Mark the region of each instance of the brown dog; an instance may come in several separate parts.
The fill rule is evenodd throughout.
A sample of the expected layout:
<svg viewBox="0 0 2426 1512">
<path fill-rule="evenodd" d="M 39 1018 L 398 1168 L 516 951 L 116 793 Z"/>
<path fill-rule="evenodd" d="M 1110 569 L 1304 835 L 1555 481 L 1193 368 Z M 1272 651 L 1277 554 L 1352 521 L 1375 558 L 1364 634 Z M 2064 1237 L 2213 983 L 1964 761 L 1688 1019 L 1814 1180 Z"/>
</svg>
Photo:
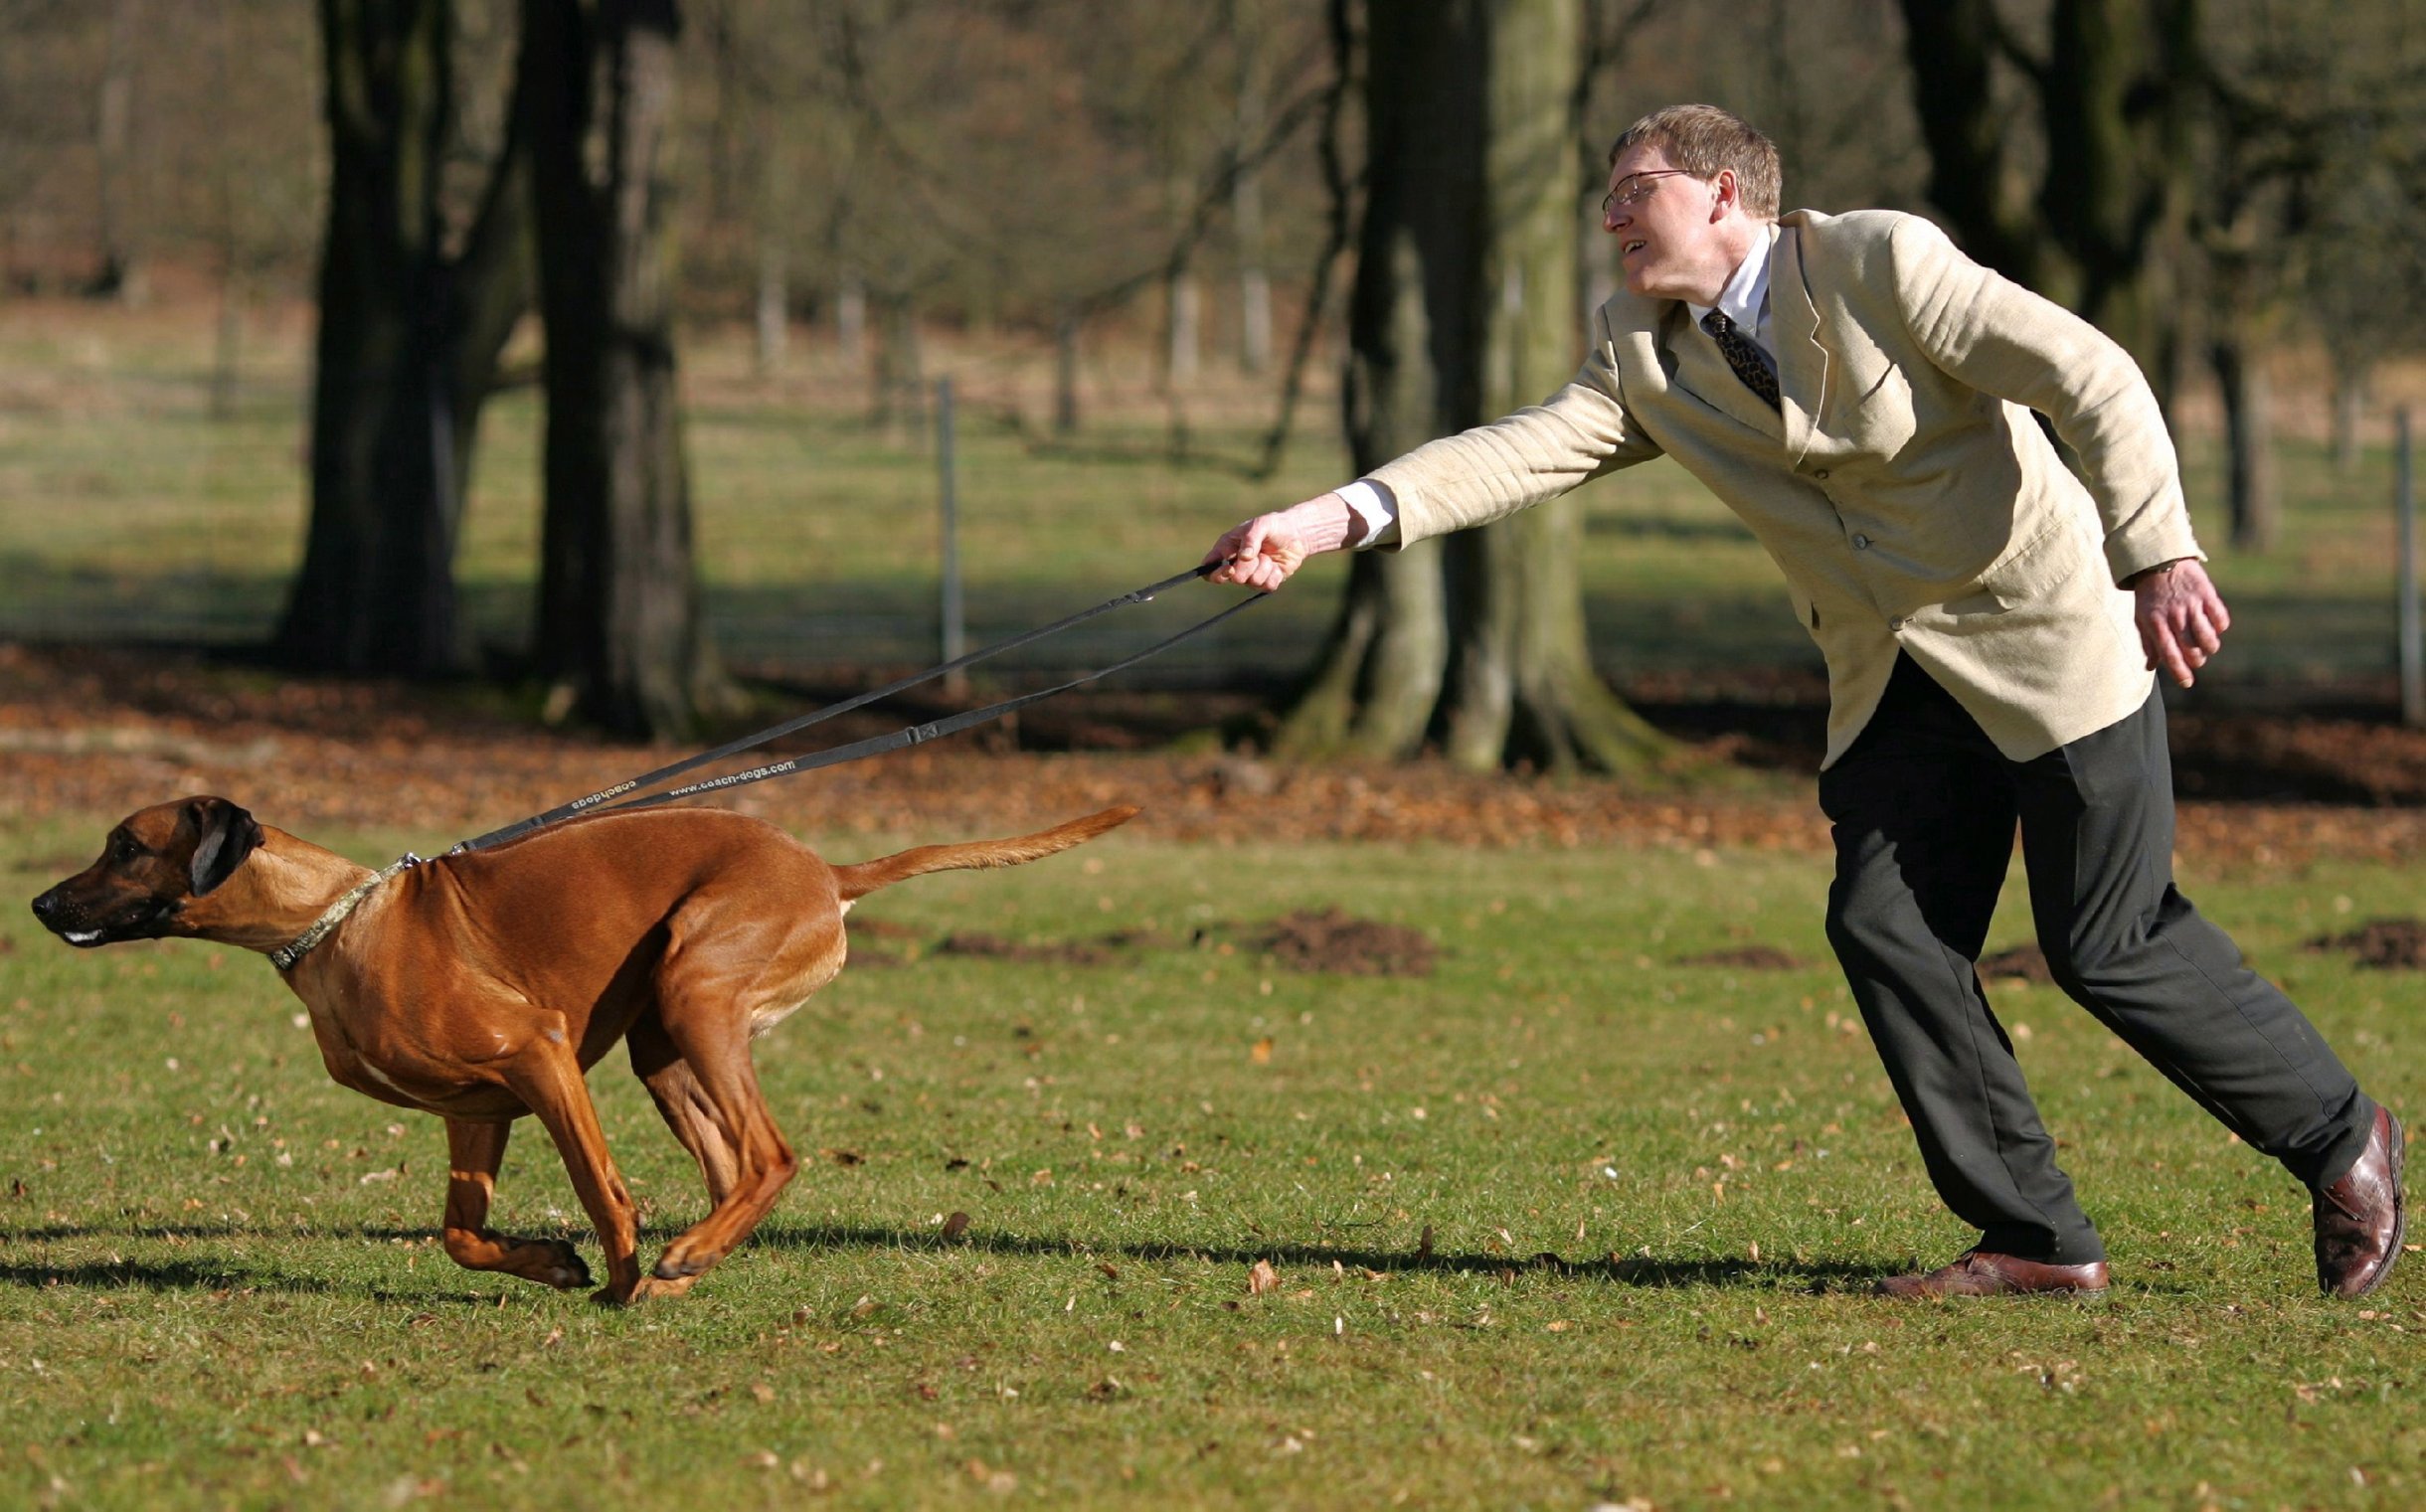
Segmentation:
<svg viewBox="0 0 2426 1512">
<path fill-rule="evenodd" d="M 534 1112 L 552 1135 L 606 1251 L 608 1282 L 596 1299 L 620 1303 L 682 1291 L 753 1232 L 797 1169 L 757 1086 L 749 1045 L 836 975 L 846 956 L 843 916 L 858 898 L 924 872 L 1020 865 L 1095 838 L 1137 812 L 1118 807 L 1022 838 L 927 847 L 835 868 L 770 825 L 726 811 L 674 808 L 584 817 L 501 846 L 377 873 L 268 826 L 226 798 L 201 796 L 141 809 L 111 831 L 98 862 L 33 901 L 41 923 L 80 948 L 136 938 L 195 937 L 270 953 L 306 1008 L 327 1069 L 338 1083 L 381 1100 L 443 1117 L 451 1163 L 443 1246 L 457 1263 L 571 1289 L 592 1279 L 570 1244 L 501 1238 L 485 1222 L 511 1119 Z M 606 1149 L 583 1074 L 619 1039 L 666 1121 L 703 1170 L 713 1210 L 666 1246 L 649 1278 L 638 1272 L 634 1206 Z"/>
</svg>

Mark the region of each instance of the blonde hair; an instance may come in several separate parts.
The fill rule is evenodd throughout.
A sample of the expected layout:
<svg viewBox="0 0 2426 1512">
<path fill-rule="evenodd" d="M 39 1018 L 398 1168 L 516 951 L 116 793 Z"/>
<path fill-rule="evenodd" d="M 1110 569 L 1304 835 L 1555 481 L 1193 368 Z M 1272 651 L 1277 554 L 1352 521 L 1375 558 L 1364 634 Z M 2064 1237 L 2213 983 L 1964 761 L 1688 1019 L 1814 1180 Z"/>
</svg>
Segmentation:
<svg viewBox="0 0 2426 1512">
<path fill-rule="evenodd" d="M 1716 106 L 1690 103 L 1665 107 L 1643 116 L 1619 135 L 1609 154 L 1611 164 L 1631 146 L 1657 146 L 1672 165 L 1702 179 L 1714 178 L 1722 169 L 1734 172 L 1743 210 L 1755 217 L 1773 221 L 1779 213 L 1782 174 L 1778 150 L 1768 138 L 1736 114 Z"/>
</svg>

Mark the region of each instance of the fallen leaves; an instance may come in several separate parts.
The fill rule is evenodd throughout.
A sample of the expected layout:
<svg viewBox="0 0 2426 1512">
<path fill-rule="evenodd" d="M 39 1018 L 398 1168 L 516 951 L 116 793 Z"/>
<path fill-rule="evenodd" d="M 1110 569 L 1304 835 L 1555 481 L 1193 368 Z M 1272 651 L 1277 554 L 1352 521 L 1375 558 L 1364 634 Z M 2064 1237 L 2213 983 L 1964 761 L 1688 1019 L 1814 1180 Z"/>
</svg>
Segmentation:
<svg viewBox="0 0 2426 1512">
<path fill-rule="evenodd" d="M 1279 1273 L 1268 1260 L 1257 1260 L 1249 1269 L 1248 1288 L 1251 1295 L 1262 1295 L 1278 1289 L 1281 1283 Z"/>
</svg>

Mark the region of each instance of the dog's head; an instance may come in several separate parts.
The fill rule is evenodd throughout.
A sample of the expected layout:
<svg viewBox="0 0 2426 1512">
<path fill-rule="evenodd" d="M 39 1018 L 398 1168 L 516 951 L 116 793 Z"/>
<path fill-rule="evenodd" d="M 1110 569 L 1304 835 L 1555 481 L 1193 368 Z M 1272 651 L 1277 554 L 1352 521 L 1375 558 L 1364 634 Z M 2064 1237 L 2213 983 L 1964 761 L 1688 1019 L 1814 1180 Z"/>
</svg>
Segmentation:
<svg viewBox="0 0 2426 1512">
<path fill-rule="evenodd" d="M 261 842 L 263 831 L 248 811 L 222 796 L 196 796 L 143 809 L 121 821 L 106 837 L 101 855 L 91 866 L 38 896 L 31 907 L 42 924 L 69 943 L 81 947 L 186 933 L 179 919 L 189 901 L 209 895 L 228 880 Z"/>
</svg>

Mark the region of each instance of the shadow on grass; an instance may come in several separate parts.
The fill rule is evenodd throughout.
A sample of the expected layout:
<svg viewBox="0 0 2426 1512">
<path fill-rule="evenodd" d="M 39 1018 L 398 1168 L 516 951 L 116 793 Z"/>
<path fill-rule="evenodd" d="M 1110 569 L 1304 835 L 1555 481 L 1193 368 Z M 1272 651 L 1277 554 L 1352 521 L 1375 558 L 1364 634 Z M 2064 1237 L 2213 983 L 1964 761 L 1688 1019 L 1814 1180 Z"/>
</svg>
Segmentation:
<svg viewBox="0 0 2426 1512">
<path fill-rule="evenodd" d="M 1512 1284 L 1523 1275 L 1543 1274 L 1653 1289 L 1748 1286 L 1821 1293 L 1865 1288 L 1883 1272 L 1875 1265 L 1834 1260 L 1622 1258 L 1572 1260 L 1546 1251 L 1531 1257 L 1294 1244 L 1251 1247 L 1172 1244 L 1094 1244 L 1082 1239 L 969 1232 L 948 1240 L 933 1231 L 825 1225 L 796 1227 L 769 1224 L 736 1251 L 897 1250 L 936 1253 L 965 1248 L 1003 1256 L 1064 1257 L 1100 1261 L 1111 1256 L 1141 1263 L 1180 1261 L 1248 1267 L 1261 1260 L 1277 1267 L 1341 1265 L 1393 1275 L 1444 1274 L 1491 1276 Z M 0 1264 L 0 1284 L 104 1287 L 134 1285 L 154 1290 L 249 1288 L 329 1292 L 331 1284 L 199 1260 L 155 1264 Z M 111 1239 L 165 1241 L 241 1239 L 257 1241 L 362 1240 L 424 1244 L 439 1240 L 438 1229 L 351 1225 L 305 1230 L 209 1224 L 112 1227 L 56 1225 L 0 1231 L 0 1244 Z M 660 1221 L 642 1231 L 643 1253 L 682 1231 L 683 1223 Z M 595 1237 L 577 1230 L 547 1235 L 595 1244 Z"/>
<path fill-rule="evenodd" d="M 933 1252 L 966 1248 L 1002 1255 L 1063 1256 L 1095 1260 L 1116 1256 L 1141 1262 L 1176 1261 L 1250 1266 L 1261 1260 L 1277 1266 L 1337 1264 L 1387 1274 L 1443 1273 L 1493 1276 L 1512 1283 L 1520 1275 L 1540 1273 L 1654 1288 L 1755 1284 L 1821 1291 L 1871 1281 L 1881 1273 L 1876 1266 L 1824 1260 L 1752 1262 L 1741 1259 L 1671 1260 L 1638 1257 L 1572 1260 L 1546 1251 L 1529 1257 L 1471 1253 L 1462 1254 L 1286 1243 L 1252 1247 L 1173 1244 L 1095 1245 L 1082 1240 L 968 1232 L 949 1241 L 932 1232 L 824 1226 L 794 1227 L 763 1227 L 747 1245 L 788 1250 L 897 1248 Z"/>
<path fill-rule="evenodd" d="M 64 1264 L 0 1263 L 0 1285 L 40 1289 L 67 1287 L 93 1290 L 142 1290 L 165 1293 L 170 1292 L 239 1290 L 329 1293 L 339 1289 L 329 1281 L 204 1260 L 157 1262 L 87 1262 Z M 79 1231 L 61 1231 L 61 1237 L 77 1237 Z"/>
</svg>

